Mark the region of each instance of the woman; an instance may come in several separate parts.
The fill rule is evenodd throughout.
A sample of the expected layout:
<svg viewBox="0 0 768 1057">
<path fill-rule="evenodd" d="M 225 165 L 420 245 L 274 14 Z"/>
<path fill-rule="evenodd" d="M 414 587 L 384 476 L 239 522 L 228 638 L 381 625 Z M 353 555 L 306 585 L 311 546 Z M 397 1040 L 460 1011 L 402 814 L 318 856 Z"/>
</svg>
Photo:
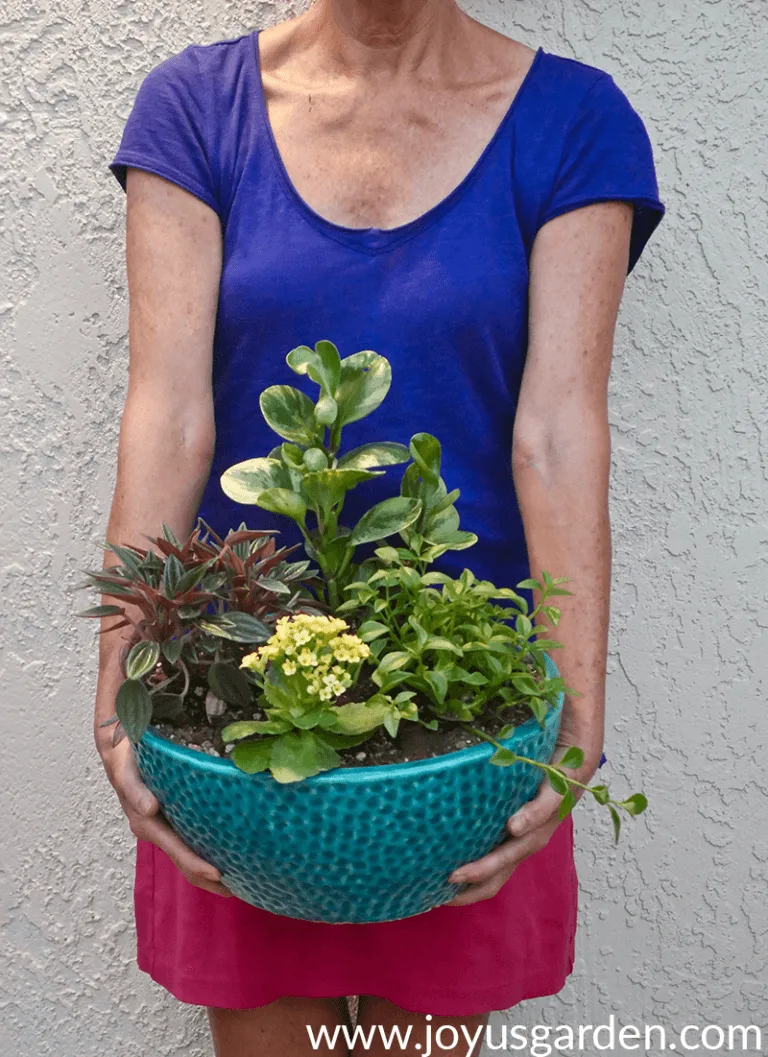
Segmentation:
<svg viewBox="0 0 768 1057">
<path fill-rule="evenodd" d="M 348 440 L 403 439 L 422 429 L 443 440 L 445 479 L 462 490 L 462 522 L 480 535 L 471 557 L 475 573 L 509 586 L 544 570 L 573 579 L 559 630 L 562 675 L 582 696 L 567 701 L 561 742 L 586 749 L 579 780 L 589 781 L 601 755 L 611 558 L 608 506 L 609 446 L 606 395 L 614 332 L 624 281 L 661 217 L 651 147 L 642 121 L 609 74 L 589 65 L 517 43 L 466 16 L 452 0 L 319 0 L 303 14 L 271 29 L 206 46 L 191 46 L 151 71 L 142 84 L 112 169 L 128 193 L 127 254 L 130 301 L 130 385 L 121 429 L 117 485 L 108 531 L 110 540 L 136 542 L 166 521 L 183 536 L 199 514 L 220 533 L 241 522 L 278 527 L 265 512 L 233 505 L 219 488 L 222 469 L 275 445 L 258 409 L 258 392 L 285 379 L 285 354 L 296 345 L 329 337 L 344 355 L 369 347 L 391 359 L 394 380 L 388 401 Z M 208 1007 L 217 1057 L 315 1053 L 306 1028 L 345 1022 L 344 995 L 360 994 L 359 1024 L 385 1028 L 364 1053 L 391 1053 L 387 1030 L 411 1025 L 410 1053 L 425 1053 L 427 1028 L 463 1053 L 492 1010 L 559 991 L 572 968 L 577 908 L 571 820 L 557 822 L 558 796 L 548 787 L 509 821 L 509 841 L 451 878 L 472 883 L 452 904 L 404 921 L 371 925 L 323 925 L 269 915 L 230 896 L 217 871 L 182 844 L 137 776 L 126 741 L 115 748 L 99 721 L 111 713 L 119 676 L 114 635 L 103 637 L 96 715 L 98 748 L 137 839 L 136 898 L 139 966 L 181 1000 Z M 349 497 L 351 521 L 392 485 L 375 482 Z M 463 568 L 463 555 L 442 561 L 451 573 Z"/>
</svg>

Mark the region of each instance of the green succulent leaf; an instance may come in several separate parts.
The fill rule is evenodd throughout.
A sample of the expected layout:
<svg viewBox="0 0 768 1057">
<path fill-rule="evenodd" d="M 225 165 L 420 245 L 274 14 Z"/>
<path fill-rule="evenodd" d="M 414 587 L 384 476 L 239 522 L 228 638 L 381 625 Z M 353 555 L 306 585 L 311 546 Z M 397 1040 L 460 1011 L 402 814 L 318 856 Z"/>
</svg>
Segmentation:
<svg viewBox="0 0 768 1057">
<path fill-rule="evenodd" d="M 302 375 L 307 375 L 315 382 L 331 397 L 335 396 L 341 374 L 341 362 L 337 348 L 331 341 L 321 340 L 316 343 L 314 350 L 307 346 L 300 346 L 292 350 L 287 357 L 288 364 L 295 373 Z"/>
<path fill-rule="evenodd" d="M 338 412 L 337 402 L 330 396 L 326 394 L 322 394 L 316 403 L 314 413 L 316 422 L 323 427 L 330 427 L 335 423 Z"/>
<path fill-rule="evenodd" d="M 121 685 L 116 695 L 115 702 L 116 713 L 122 726 L 130 740 L 134 743 L 138 743 L 149 725 L 152 715 L 152 700 L 146 687 L 140 679 L 128 678 Z"/>
<path fill-rule="evenodd" d="M 281 596 L 289 596 L 293 593 L 291 587 L 287 584 L 281 581 L 268 577 L 263 577 L 258 580 L 258 585 L 262 590 L 271 592 Z"/>
<path fill-rule="evenodd" d="M 315 731 L 315 736 L 333 748 L 339 750 L 354 747 L 363 743 L 369 736 L 368 732 L 358 735 L 346 735 L 338 734 L 331 730 L 325 729 Z"/>
<path fill-rule="evenodd" d="M 340 379 L 335 395 L 338 407 L 337 424 L 342 426 L 364 418 L 379 406 L 386 396 L 391 384 L 391 367 L 386 359 L 375 352 L 366 350 L 349 356 L 341 361 Z"/>
<path fill-rule="evenodd" d="M 293 783 L 338 766 L 340 759 L 337 752 L 312 731 L 304 730 L 298 733 L 290 733 L 277 737 L 274 741 L 270 758 L 270 769 L 275 780 L 282 784 Z"/>
<path fill-rule="evenodd" d="M 443 497 L 440 501 L 430 508 L 430 516 L 433 518 L 441 513 L 451 507 L 460 496 L 460 489 L 454 489 Z"/>
<path fill-rule="evenodd" d="M 357 735 L 372 731 L 381 726 L 387 716 L 392 713 L 392 706 L 384 701 L 373 700 L 369 702 L 355 702 L 339 706 L 334 706 L 331 711 L 336 715 L 336 721 L 329 729 L 336 733 L 347 735 Z"/>
<path fill-rule="evenodd" d="M 243 741 L 234 746 L 231 755 L 232 762 L 242 771 L 248 774 L 252 774 L 262 772 L 268 769 L 270 765 L 270 759 L 275 739 L 267 738 L 262 740 Z"/>
<path fill-rule="evenodd" d="M 328 457 L 321 448 L 315 447 L 307 450 L 303 453 L 302 462 L 303 467 L 308 471 L 313 472 L 324 470 L 328 468 Z"/>
<path fill-rule="evenodd" d="M 314 507 L 326 510 L 333 506 L 341 500 L 347 492 L 354 488 L 360 483 L 378 477 L 378 473 L 364 469 L 341 467 L 334 469 L 323 469 L 305 474 L 302 483 L 302 491 L 308 503 Z"/>
<path fill-rule="evenodd" d="M 222 740 L 226 743 L 235 742 L 256 735 L 276 735 L 284 733 L 292 729 L 292 724 L 288 721 L 277 719 L 269 720 L 247 720 L 237 721 L 226 726 L 221 732 Z"/>
<path fill-rule="evenodd" d="M 404 651 L 394 651 L 387 654 L 380 660 L 376 674 L 387 674 L 401 668 L 408 663 L 412 659 L 410 654 Z"/>
<path fill-rule="evenodd" d="M 164 722 L 179 720 L 183 714 L 184 704 L 184 697 L 178 694 L 162 693 L 151 693 L 152 715 L 152 721 L 157 722 Z"/>
<path fill-rule="evenodd" d="M 286 441 L 275 450 L 275 454 L 270 453 L 267 457 L 271 459 L 278 459 L 287 468 L 301 469 L 304 464 L 304 449 L 298 445 Z"/>
<path fill-rule="evenodd" d="M 171 528 L 164 521 L 162 524 L 162 534 L 164 539 L 172 545 L 178 548 L 181 548 L 181 542 Z"/>
<path fill-rule="evenodd" d="M 178 591 L 178 585 L 184 574 L 184 567 L 179 559 L 174 555 L 169 555 L 165 562 L 162 579 L 162 589 L 167 598 L 172 598 Z"/>
<path fill-rule="evenodd" d="M 260 404 L 263 417 L 269 426 L 280 436 L 289 441 L 306 446 L 314 446 L 317 433 L 314 404 L 305 394 L 291 386 L 277 385 L 268 388 L 261 393 Z"/>
<path fill-rule="evenodd" d="M 422 479 L 432 484 L 436 484 L 440 479 L 441 456 L 441 445 L 437 438 L 427 433 L 417 433 L 410 440 L 410 452 L 416 466 L 417 466 Z"/>
<path fill-rule="evenodd" d="M 212 563 L 213 559 L 207 562 L 202 563 L 184 571 L 182 566 L 178 576 L 173 593 L 178 596 L 183 595 L 198 586 Z"/>
<path fill-rule="evenodd" d="M 274 513 L 289 517 L 300 524 L 305 524 L 307 505 L 300 495 L 288 488 L 272 488 L 260 492 L 256 501 L 261 508 Z"/>
<path fill-rule="evenodd" d="M 368 443 L 352 450 L 338 460 L 338 468 L 366 469 L 389 466 L 407 462 L 410 457 L 409 449 L 404 445 L 392 442 L 382 442 L 378 443 Z"/>
<path fill-rule="evenodd" d="M 323 384 L 331 394 L 335 394 L 341 378 L 342 364 L 338 350 L 334 343 L 323 339 L 315 343 L 315 351 L 320 361 L 322 374 L 322 381 L 318 384 Z M 317 377 L 312 379 L 318 381 Z"/>
<path fill-rule="evenodd" d="M 445 651 L 454 653 L 461 656 L 464 651 L 449 639 L 439 636 L 429 636 L 424 644 L 423 648 L 438 651 Z"/>
<path fill-rule="evenodd" d="M 517 691 L 525 695 L 534 695 L 538 693 L 538 687 L 534 680 L 528 675 L 512 675 L 510 681 Z"/>
<path fill-rule="evenodd" d="M 245 504 L 256 504 L 261 493 L 266 490 L 276 488 L 291 488 L 290 473 L 280 460 L 273 458 L 257 458 L 244 461 L 228 468 L 221 476 L 221 486 L 226 495 L 235 502 Z"/>
<path fill-rule="evenodd" d="M 106 542 L 105 549 L 110 550 L 130 573 L 137 578 L 141 578 L 141 555 L 133 548 L 113 544 Z"/>
<path fill-rule="evenodd" d="M 279 710 L 284 713 L 290 713 L 295 701 L 286 679 L 277 665 L 271 664 L 268 668 L 264 682 L 264 693 L 267 700 L 273 709 Z"/>
<path fill-rule="evenodd" d="M 450 541 L 458 530 L 460 522 L 459 515 L 454 506 L 449 506 L 437 514 L 431 512 L 423 525 L 422 531 L 425 539 L 431 543 L 439 544 Z"/>
<path fill-rule="evenodd" d="M 419 500 L 403 496 L 395 496 L 384 500 L 371 508 L 361 517 L 351 534 L 350 541 L 353 545 L 376 542 L 401 531 L 416 520 L 419 516 L 422 508 Z"/>
</svg>

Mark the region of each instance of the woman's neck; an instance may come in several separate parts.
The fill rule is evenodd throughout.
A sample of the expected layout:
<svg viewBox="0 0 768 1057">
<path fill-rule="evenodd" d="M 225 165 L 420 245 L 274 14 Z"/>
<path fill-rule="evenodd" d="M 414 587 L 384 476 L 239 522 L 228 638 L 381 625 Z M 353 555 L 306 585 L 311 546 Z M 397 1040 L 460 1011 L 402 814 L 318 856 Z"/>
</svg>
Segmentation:
<svg viewBox="0 0 768 1057">
<path fill-rule="evenodd" d="M 421 65 L 426 53 L 448 37 L 466 17 L 453 0 L 317 0 L 302 18 L 303 26 L 316 40 L 320 35 L 330 60 L 348 70 L 354 70 Z"/>
</svg>

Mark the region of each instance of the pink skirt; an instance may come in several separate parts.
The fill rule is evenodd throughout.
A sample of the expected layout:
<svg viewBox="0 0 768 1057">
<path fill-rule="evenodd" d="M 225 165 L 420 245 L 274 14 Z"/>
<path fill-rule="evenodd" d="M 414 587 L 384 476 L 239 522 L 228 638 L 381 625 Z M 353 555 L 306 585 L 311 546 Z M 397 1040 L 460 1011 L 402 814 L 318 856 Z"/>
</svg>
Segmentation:
<svg viewBox="0 0 768 1057">
<path fill-rule="evenodd" d="M 297 920 L 260 910 L 234 897 L 226 899 L 190 885 L 165 854 L 148 842 L 137 841 L 135 905 L 139 967 L 183 1003 L 237 1009 L 260 1007 L 283 996 L 326 997 L 368 995 L 382 997 L 409 1011 L 438 1016 L 468 1016 L 506 1009 L 523 1000 L 557 994 L 573 969 L 577 908 L 577 881 L 573 858 L 573 825 L 570 817 L 558 826 L 548 845 L 521 864 L 495 898 L 463 907 L 440 907 L 401 921 L 370 924 L 325 924 Z"/>
</svg>

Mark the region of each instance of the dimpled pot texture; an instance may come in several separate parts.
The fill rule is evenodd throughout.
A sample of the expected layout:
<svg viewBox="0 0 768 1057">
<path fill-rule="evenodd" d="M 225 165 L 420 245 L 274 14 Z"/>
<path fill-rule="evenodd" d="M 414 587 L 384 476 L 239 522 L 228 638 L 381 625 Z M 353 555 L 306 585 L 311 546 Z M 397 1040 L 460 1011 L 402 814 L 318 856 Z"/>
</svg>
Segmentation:
<svg viewBox="0 0 768 1057">
<path fill-rule="evenodd" d="M 221 870 L 224 882 L 238 898 L 273 913 L 311 921 L 358 923 L 394 920 L 415 915 L 447 902 L 466 886 L 450 884 L 446 878 L 455 867 L 483 856 L 504 839 L 506 819 L 536 794 L 544 772 L 523 762 L 501 767 L 488 763 L 494 747 L 484 743 L 435 758 L 385 766 L 339 768 L 293 784 L 278 784 L 267 772 L 247 776 L 228 760 L 181 747 L 148 730 L 136 748 L 139 769 L 175 829 L 198 854 Z M 563 694 L 541 728 L 532 717 L 502 743 L 518 754 L 547 763 L 553 753 L 561 719 Z M 548 676 L 558 675 L 555 663 L 546 658 Z"/>
</svg>

